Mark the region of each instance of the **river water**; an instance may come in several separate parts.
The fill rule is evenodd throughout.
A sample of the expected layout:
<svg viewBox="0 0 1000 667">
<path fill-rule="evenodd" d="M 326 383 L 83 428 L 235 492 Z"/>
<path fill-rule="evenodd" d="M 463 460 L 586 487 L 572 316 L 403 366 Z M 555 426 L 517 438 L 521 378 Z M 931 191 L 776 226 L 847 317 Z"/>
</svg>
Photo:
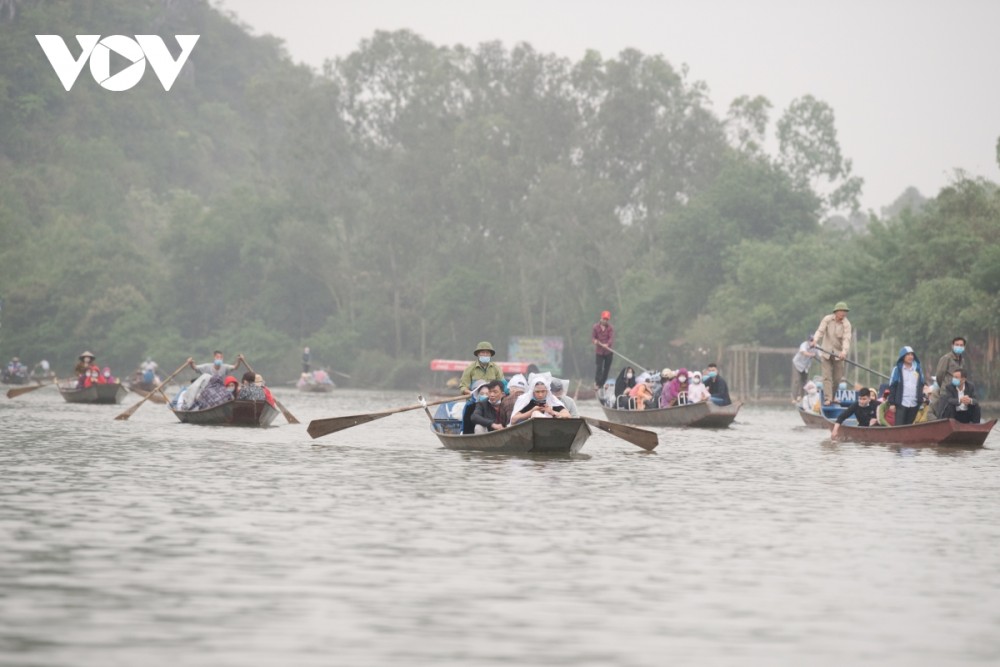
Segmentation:
<svg viewBox="0 0 1000 667">
<path fill-rule="evenodd" d="M 485 665 L 660 666 L 665 664 L 996 665 L 1000 660 L 1000 436 L 994 433 L 981 450 L 830 444 L 824 432 L 804 428 L 792 409 L 745 408 L 727 431 L 660 430 L 660 447 L 652 454 L 598 431 L 576 458 L 533 459 L 457 453 L 441 448 L 421 410 L 399 414 L 312 441 L 304 431 L 310 419 L 383 410 L 414 403 L 414 394 L 342 391 L 327 395 L 277 394 L 302 423 L 261 430 L 182 425 L 163 407 L 147 403 L 128 421 L 112 420 L 124 406 L 74 406 L 46 388 L 12 400 L 0 399 L 0 665 L 213 665 Z M 594 402 L 580 404 L 586 415 L 602 416 Z"/>
</svg>

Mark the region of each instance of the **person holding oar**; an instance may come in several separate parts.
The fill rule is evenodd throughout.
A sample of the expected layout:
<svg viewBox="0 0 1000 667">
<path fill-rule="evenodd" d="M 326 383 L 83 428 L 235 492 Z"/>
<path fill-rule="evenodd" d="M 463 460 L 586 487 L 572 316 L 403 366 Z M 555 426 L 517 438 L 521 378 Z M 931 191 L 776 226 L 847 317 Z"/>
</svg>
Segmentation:
<svg viewBox="0 0 1000 667">
<path fill-rule="evenodd" d="M 612 349 L 615 343 L 615 333 L 614 328 L 610 323 L 611 312 L 606 310 L 601 313 L 599 322 L 595 324 L 592 330 L 592 341 L 595 346 L 596 367 L 595 378 L 595 391 L 600 391 L 607 380 L 611 367 L 614 353 Z"/>
<path fill-rule="evenodd" d="M 815 348 L 820 350 L 821 367 L 823 381 L 824 403 L 825 407 L 831 405 L 834 394 L 834 380 L 838 385 L 846 380 L 845 361 L 848 355 L 852 338 L 852 325 L 846 316 L 849 310 L 847 304 L 842 301 L 834 306 L 833 313 L 825 316 L 821 321 L 813 337 Z"/>
</svg>

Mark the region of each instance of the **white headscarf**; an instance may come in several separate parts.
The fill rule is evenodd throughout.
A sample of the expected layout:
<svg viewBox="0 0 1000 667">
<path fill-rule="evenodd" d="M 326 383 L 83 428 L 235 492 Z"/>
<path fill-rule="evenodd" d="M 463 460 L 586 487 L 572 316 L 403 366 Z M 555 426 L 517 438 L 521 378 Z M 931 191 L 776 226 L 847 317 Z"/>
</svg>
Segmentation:
<svg viewBox="0 0 1000 667">
<path fill-rule="evenodd" d="M 520 412 L 533 398 L 533 392 L 536 384 L 542 384 L 547 388 L 546 404 L 551 407 L 565 407 L 565 405 L 551 393 L 551 373 L 546 372 L 537 374 L 530 374 L 528 378 L 528 387 L 526 391 L 518 397 L 512 409 L 512 415 Z"/>
</svg>

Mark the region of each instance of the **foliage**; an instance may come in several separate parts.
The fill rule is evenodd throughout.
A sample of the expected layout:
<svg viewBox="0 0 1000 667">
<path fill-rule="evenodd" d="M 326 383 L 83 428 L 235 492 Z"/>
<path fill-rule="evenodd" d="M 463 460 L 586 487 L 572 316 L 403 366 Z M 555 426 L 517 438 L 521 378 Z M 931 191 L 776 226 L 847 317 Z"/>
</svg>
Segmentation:
<svg viewBox="0 0 1000 667">
<path fill-rule="evenodd" d="M 855 325 L 937 350 L 956 328 L 972 338 L 972 351 L 998 330 L 1000 204 L 994 184 L 960 175 L 934 199 L 909 191 L 859 234 L 839 234 L 818 221 L 832 212 L 855 208 L 861 183 L 838 144 L 833 108 L 808 94 L 794 101 L 776 121 L 777 155 L 766 152 L 772 104 L 763 96 L 740 96 L 721 119 L 712 112 L 705 85 L 659 56 L 628 49 L 607 60 L 591 51 L 575 62 L 536 51 L 530 44 L 439 47 L 408 31 L 377 32 L 349 55 L 316 72 L 292 63 L 276 38 L 252 36 L 206 1 L 147 3 L 18 2 L 16 12 L 0 13 L 0 354 L 51 361 L 66 370 L 85 347 L 120 374 L 151 354 L 166 368 L 221 346 L 230 358 L 241 351 L 267 377 L 295 377 L 302 345 L 311 345 L 315 363 L 351 375 L 355 384 L 405 387 L 419 382 L 431 357 L 468 357 L 473 341 L 492 339 L 503 356 L 510 335 L 563 335 L 565 366 L 586 377 L 592 364 L 589 330 L 601 310 L 612 309 L 622 351 L 642 363 L 678 366 L 734 343 L 793 344 L 838 300 L 849 299 Z M 149 75 L 131 91 L 108 94 L 84 73 L 71 92 L 64 91 L 32 36 L 84 34 L 97 25 L 133 33 L 198 34 L 202 37 L 169 94 Z"/>
</svg>

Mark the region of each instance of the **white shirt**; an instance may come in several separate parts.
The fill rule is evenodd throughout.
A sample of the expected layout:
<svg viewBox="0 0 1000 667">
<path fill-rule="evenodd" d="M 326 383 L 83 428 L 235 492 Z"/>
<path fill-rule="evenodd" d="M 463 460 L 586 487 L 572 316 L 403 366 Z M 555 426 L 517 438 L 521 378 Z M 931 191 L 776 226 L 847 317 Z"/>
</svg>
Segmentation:
<svg viewBox="0 0 1000 667">
<path fill-rule="evenodd" d="M 808 341 L 804 341 L 799 347 L 799 349 L 793 359 L 793 366 L 800 372 L 806 372 L 809 370 L 814 358 L 805 354 L 810 351 L 811 347 Z"/>
<path fill-rule="evenodd" d="M 956 408 L 957 411 L 963 411 L 968 410 L 968 406 L 960 401 L 965 395 L 963 388 L 961 386 L 957 388 L 957 393 L 959 401 L 959 405 Z"/>
<path fill-rule="evenodd" d="M 903 388 L 902 395 L 902 406 L 908 408 L 917 406 L 917 387 L 918 375 L 912 364 L 908 369 L 905 365 L 901 367 L 901 372 Z"/>
</svg>

